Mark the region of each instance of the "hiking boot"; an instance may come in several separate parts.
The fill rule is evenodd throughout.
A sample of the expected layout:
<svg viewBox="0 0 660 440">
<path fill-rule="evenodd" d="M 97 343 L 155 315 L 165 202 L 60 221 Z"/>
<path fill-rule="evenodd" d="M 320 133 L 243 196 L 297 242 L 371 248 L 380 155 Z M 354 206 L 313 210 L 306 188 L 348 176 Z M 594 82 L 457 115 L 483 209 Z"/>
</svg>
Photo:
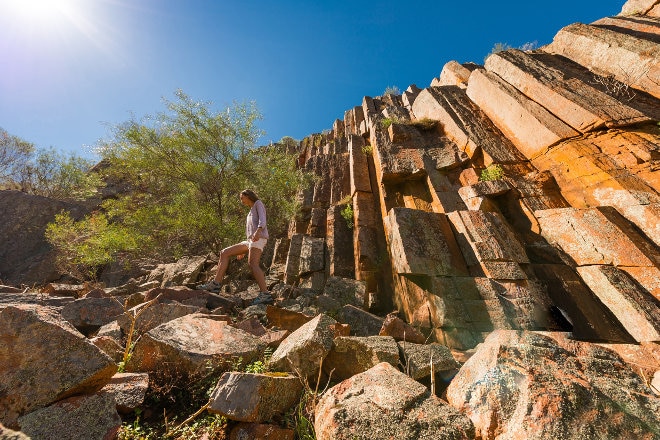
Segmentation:
<svg viewBox="0 0 660 440">
<path fill-rule="evenodd" d="M 219 292 L 221 288 L 221 283 L 218 282 L 214 280 L 212 280 L 208 282 L 207 283 L 198 285 L 197 288 L 199 290 L 204 290 L 212 292 Z"/>
<path fill-rule="evenodd" d="M 270 293 L 270 292 L 265 291 L 267 292 L 260 292 L 258 296 L 252 301 L 251 305 L 267 304 L 271 304 L 275 301 Z"/>
</svg>

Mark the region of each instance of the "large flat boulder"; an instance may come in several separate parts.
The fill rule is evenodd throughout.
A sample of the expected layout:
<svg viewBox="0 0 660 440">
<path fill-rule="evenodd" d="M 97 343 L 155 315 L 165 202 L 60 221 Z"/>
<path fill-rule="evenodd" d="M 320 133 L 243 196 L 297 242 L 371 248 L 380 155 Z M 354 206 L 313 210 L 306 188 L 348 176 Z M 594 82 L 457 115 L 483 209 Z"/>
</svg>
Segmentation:
<svg viewBox="0 0 660 440">
<path fill-rule="evenodd" d="M 49 308 L 32 305 L 17 305 L 0 308 L 0 391 L 0 422 L 11 428 L 15 426 L 18 417 L 46 406 L 55 401 L 77 394 L 96 392 L 106 384 L 117 370 L 116 363 L 109 357 Z"/>
<path fill-rule="evenodd" d="M 471 418 L 478 434 L 484 439 L 507 438 L 533 438 L 537 439 L 582 438 L 607 439 L 656 438 L 660 435 L 660 398 L 654 395 L 645 381 L 630 368 L 616 353 L 594 344 L 568 340 L 563 333 L 555 337 L 550 333 L 539 333 L 500 330 L 492 333 L 460 370 L 447 388 L 447 398 L 450 404 Z"/>
<path fill-rule="evenodd" d="M 399 371 L 388 363 L 383 362 L 362 373 L 345 380 L 327 391 L 321 398 L 316 407 L 314 424 L 317 439 L 322 440 L 379 439 L 426 440 L 442 438 L 451 439 L 474 439 L 474 428 L 468 418 L 436 397 L 431 395 L 427 388 Z"/>
<path fill-rule="evenodd" d="M 136 344 L 132 355 L 126 366 L 127 372 L 174 371 L 180 374 L 191 375 L 201 372 L 205 367 L 220 368 L 228 366 L 231 362 L 241 358 L 243 362 L 248 363 L 260 356 L 265 348 L 265 344 L 258 338 L 242 330 L 232 327 L 225 322 L 204 314 L 193 314 L 172 320 L 153 329 L 143 335 Z"/>
<path fill-rule="evenodd" d="M 340 381 L 365 371 L 382 362 L 387 362 L 397 368 L 400 362 L 398 346 L 394 338 L 387 336 L 376 336 L 362 337 L 349 336 L 345 337 L 338 337 L 334 339 L 332 348 L 324 360 L 323 369 L 334 381 Z"/>
</svg>

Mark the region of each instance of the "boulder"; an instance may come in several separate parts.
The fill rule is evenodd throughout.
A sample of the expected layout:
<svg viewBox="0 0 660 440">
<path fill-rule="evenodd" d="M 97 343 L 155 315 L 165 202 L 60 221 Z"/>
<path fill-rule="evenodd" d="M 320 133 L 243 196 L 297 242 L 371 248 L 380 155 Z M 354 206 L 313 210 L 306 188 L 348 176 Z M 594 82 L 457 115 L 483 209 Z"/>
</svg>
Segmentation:
<svg viewBox="0 0 660 440">
<path fill-rule="evenodd" d="M 299 401 L 303 390 L 302 383 L 298 377 L 291 375 L 272 374 L 268 373 L 260 374 L 233 372 L 227 372 L 222 375 L 215 388 L 210 398 L 209 412 L 222 415 L 231 420 L 261 423 L 271 419 L 275 416 L 283 414 Z"/>
<path fill-rule="evenodd" d="M 113 321 L 125 311 L 120 300 L 113 298 L 92 298 L 80 298 L 66 305 L 62 310 L 62 317 L 83 333 L 86 334 L 98 329 L 102 326 Z"/>
<path fill-rule="evenodd" d="M 175 286 L 177 287 L 155 288 L 151 289 L 146 292 L 144 297 L 144 301 L 150 301 L 158 297 L 158 302 L 176 301 L 182 304 L 191 305 L 198 307 L 207 307 L 208 299 L 210 292 L 202 290 L 193 290 L 184 286 Z"/>
<path fill-rule="evenodd" d="M 394 338 L 387 336 L 349 337 L 336 337 L 333 342 L 332 348 L 324 360 L 323 365 L 324 372 L 334 381 L 341 381 L 355 375 L 363 372 L 382 362 L 386 362 L 396 367 L 400 365 L 399 350 Z"/>
<path fill-rule="evenodd" d="M 104 394 L 69 397 L 45 408 L 37 410 L 19 418 L 21 429 L 25 434 L 34 439 L 56 439 L 67 440 L 90 439 L 110 439 L 115 438 L 122 422 L 120 417 L 115 408 L 115 402 L 112 396 Z"/>
<path fill-rule="evenodd" d="M 431 365 L 433 365 L 433 370 L 436 374 L 444 372 L 451 372 L 458 369 L 459 365 L 452 354 L 451 350 L 447 347 L 438 343 L 424 344 L 418 344 L 407 342 L 397 342 L 402 362 L 402 368 L 405 373 L 414 379 L 421 379 L 431 375 Z"/>
<path fill-rule="evenodd" d="M 277 327 L 284 330 L 295 331 L 314 318 L 305 314 L 273 306 L 268 306 L 266 309 L 266 314 L 269 325 Z"/>
<path fill-rule="evenodd" d="M 11 428 L 15 426 L 18 417 L 75 394 L 96 392 L 107 383 L 117 370 L 117 364 L 57 314 L 48 308 L 34 305 L 3 306 L 0 310 L 0 364 L 0 411 L 0 422 Z"/>
<path fill-rule="evenodd" d="M 334 319 L 326 315 L 320 314 L 289 335 L 280 345 L 270 358 L 269 363 L 271 369 L 276 370 L 294 372 L 305 378 L 315 375 L 318 371 L 323 358 L 329 353 L 333 343 L 334 333 L 330 326 L 336 323 Z"/>
<path fill-rule="evenodd" d="M 207 261 L 207 256 L 194 256 L 192 257 L 186 256 L 173 263 L 159 265 L 147 276 L 147 281 L 160 281 L 160 286 L 164 287 L 194 284 Z"/>
<path fill-rule="evenodd" d="M 40 292 L 48 295 L 57 297 L 64 296 L 77 298 L 83 296 L 86 287 L 85 285 L 53 283 L 49 283 L 42 288 Z"/>
<path fill-rule="evenodd" d="M 107 355 L 112 358 L 115 363 L 120 363 L 123 359 L 124 349 L 118 341 L 118 340 L 112 337 L 108 336 L 97 336 L 90 339 L 91 342 L 100 349 Z"/>
<path fill-rule="evenodd" d="M 450 404 L 471 418 L 479 435 L 486 440 L 505 437 L 546 439 L 569 438 L 599 438 L 603 439 L 656 438 L 660 433 L 660 398 L 654 396 L 648 384 L 639 376 L 614 352 L 594 344 L 567 340 L 562 333 L 555 339 L 551 333 L 542 334 L 533 332 L 499 330 L 492 333 L 460 370 L 447 388 L 447 398 Z"/>
<path fill-rule="evenodd" d="M 101 389 L 100 394 L 105 393 L 111 395 L 116 403 L 117 411 L 123 414 L 127 414 L 132 412 L 137 408 L 143 405 L 146 393 L 149 386 L 149 376 L 145 373 L 117 373 L 111 378 L 110 382 Z"/>
<path fill-rule="evenodd" d="M 443 401 L 431 395 L 427 388 L 399 371 L 388 363 L 383 362 L 364 372 L 345 380 L 324 393 L 316 406 L 314 426 L 317 440 L 388 439 L 411 440 L 452 439 L 475 439 L 474 428 L 470 420 Z"/>
<path fill-rule="evenodd" d="M 142 334 L 162 324 L 181 317 L 201 311 L 199 306 L 185 305 L 175 301 L 171 302 L 158 302 L 157 299 L 150 302 L 143 303 L 127 311 L 118 317 L 117 321 L 124 334 L 128 335 L 132 327 L 134 333 L 138 335 Z"/>
<path fill-rule="evenodd" d="M 422 344 L 426 341 L 426 339 L 423 334 L 409 324 L 404 321 L 397 316 L 395 312 L 390 314 L 388 314 L 379 332 L 379 336 L 390 336 L 397 341 L 404 341 Z"/>
<path fill-rule="evenodd" d="M 379 334 L 379 332 L 383 325 L 384 319 L 352 305 L 346 305 L 338 312 L 338 320 L 349 325 L 353 336 L 374 336 Z"/>
<path fill-rule="evenodd" d="M 366 286 L 365 282 L 352 279 L 335 276 L 331 276 L 326 281 L 323 291 L 324 294 L 339 301 L 342 306 L 349 304 L 360 307 L 364 306 L 365 302 Z"/>
<path fill-rule="evenodd" d="M 214 368 L 224 367 L 240 358 L 247 364 L 260 356 L 265 348 L 265 344 L 256 337 L 242 330 L 232 327 L 224 321 L 219 321 L 202 314 L 191 314 L 166 322 L 144 334 L 137 342 L 132 355 L 126 366 L 126 372 L 137 372 L 164 371 L 186 375 L 194 375 L 209 367 Z"/>
</svg>

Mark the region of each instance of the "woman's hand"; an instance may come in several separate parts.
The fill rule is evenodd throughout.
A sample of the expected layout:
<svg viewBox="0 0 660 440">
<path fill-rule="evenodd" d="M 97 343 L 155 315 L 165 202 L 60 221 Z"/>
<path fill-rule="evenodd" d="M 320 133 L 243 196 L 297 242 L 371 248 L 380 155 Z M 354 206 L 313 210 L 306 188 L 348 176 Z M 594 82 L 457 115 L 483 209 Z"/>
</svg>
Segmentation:
<svg viewBox="0 0 660 440">
<path fill-rule="evenodd" d="M 253 235 L 252 237 L 252 241 L 254 242 L 258 241 L 261 237 L 261 229 L 257 229 Z"/>
</svg>

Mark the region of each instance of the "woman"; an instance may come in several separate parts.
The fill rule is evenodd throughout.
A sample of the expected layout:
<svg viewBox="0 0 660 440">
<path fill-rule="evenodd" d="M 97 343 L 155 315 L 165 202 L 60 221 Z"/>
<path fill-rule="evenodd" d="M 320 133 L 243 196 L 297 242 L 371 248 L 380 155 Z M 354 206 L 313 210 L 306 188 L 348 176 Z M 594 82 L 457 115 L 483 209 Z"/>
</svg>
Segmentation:
<svg viewBox="0 0 660 440">
<path fill-rule="evenodd" d="M 273 298 L 267 290 L 265 276 L 260 266 L 260 259 L 268 238 L 268 232 L 266 224 L 266 211 L 263 203 L 252 190 L 247 189 L 240 192 L 240 199 L 242 204 L 250 207 L 246 222 L 246 240 L 222 250 L 220 256 L 216 275 L 214 279 L 208 283 L 197 286 L 201 290 L 218 291 L 232 256 L 236 256 L 240 260 L 247 252 L 249 266 L 259 286 L 260 291 L 259 295 L 251 304 L 268 304 L 273 302 Z"/>
</svg>

